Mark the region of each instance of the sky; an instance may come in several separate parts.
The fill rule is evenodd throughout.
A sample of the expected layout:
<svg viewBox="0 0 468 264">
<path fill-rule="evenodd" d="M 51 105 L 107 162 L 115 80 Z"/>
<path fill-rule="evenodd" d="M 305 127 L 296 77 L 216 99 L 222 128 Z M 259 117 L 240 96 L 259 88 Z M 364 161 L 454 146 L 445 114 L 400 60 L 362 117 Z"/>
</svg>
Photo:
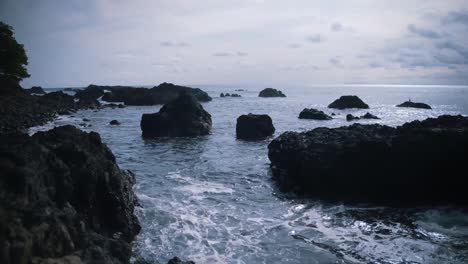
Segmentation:
<svg viewBox="0 0 468 264">
<path fill-rule="evenodd" d="M 29 60 L 28 69 L 31 77 L 22 81 L 24 87 L 39 85 L 46 87 L 82 87 L 92 83 L 106 85 L 156 85 L 162 82 L 172 82 L 178 84 L 194 84 L 264 86 L 303 86 L 321 84 L 468 84 L 468 0 L 287 0 L 66 0 L 0 0 L 0 19 L 14 27 L 17 40 L 25 46 Z"/>
</svg>

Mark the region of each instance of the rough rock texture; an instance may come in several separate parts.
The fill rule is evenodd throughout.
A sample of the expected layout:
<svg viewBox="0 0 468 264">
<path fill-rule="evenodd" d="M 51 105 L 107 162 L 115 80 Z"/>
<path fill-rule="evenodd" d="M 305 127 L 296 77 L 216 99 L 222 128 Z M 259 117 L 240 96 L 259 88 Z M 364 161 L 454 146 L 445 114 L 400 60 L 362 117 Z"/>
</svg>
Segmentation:
<svg viewBox="0 0 468 264">
<path fill-rule="evenodd" d="M 433 109 L 428 104 L 415 102 L 407 101 L 401 104 L 397 105 L 397 107 L 405 107 L 414 108 L 429 109 Z"/>
<path fill-rule="evenodd" d="M 205 135 L 209 134 L 212 124 L 211 115 L 203 109 L 202 105 L 190 94 L 181 94 L 178 98 L 162 107 L 158 113 L 148 114 L 143 114 L 140 125 L 143 137 L 187 137 Z"/>
<path fill-rule="evenodd" d="M 85 89 L 79 92 L 75 96 L 78 98 L 91 98 L 96 99 L 102 96 L 102 101 L 113 102 L 123 102 L 127 105 L 151 105 L 164 104 L 176 99 L 180 94 L 185 93 L 193 95 L 198 101 L 205 102 L 213 100 L 208 94 L 200 89 L 176 85 L 169 83 L 163 83 L 150 89 L 124 86 L 104 86 L 90 85 Z"/>
<path fill-rule="evenodd" d="M 362 101 L 359 97 L 355 96 L 347 95 L 349 96 L 342 96 L 338 99 L 331 103 L 328 107 L 329 108 L 342 109 L 353 108 L 357 108 L 368 109 L 369 107 L 367 104 Z"/>
<path fill-rule="evenodd" d="M 236 131 L 236 137 L 239 139 L 244 139 L 248 140 L 261 139 L 273 135 L 275 129 L 273 125 L 272 120 L 269 116 L 264 114 L 263 115 L 249 114 L 247 115 L 242 115 L 237 118 Z"/>
<path fill-rule="evenodd" d="M 26 89 L 24 90 L 30 93 L 39 94 L 45 94 L 45 92 L 42 88 L 41 86 L 34 86 L 29 89 Z"/>
<path fill-rule="evenodd" d="M 284 95 L 280 90 L 278 90 L 271 88 L 266 88 L 259 93 L 259 97 L 286 97 L 285 93 Z"/>
<path fill-rule="evenodd" d="M 131 242 L 141 228 L 133 210 L 138 201 L 132 189 L 135 179 L 131 172 L 120 170 L 111 151 L 102 143 L 99 135 L 93 132 L 85 133 L 71 126 L 64 126 L 45 132 L 40 132 L 31 137 L 22 134 L 0 136 L 0 221 L 0 264 L 51 263 L 62 264 L 69 263 L 128 263 L 131 255 Z"/>
<path fill-rule="evenodd" d="M 299 115 L 299 119 L 304 119 L 323 120 L 330 120 L 333 118 L 322 111 L 320 111 L 316 109 L 308 108 L 304 108 Z"/>
<path fill-rule="evenodd" d="M 468 162 L 468 118 L 460 116 L 442 116 L 436 119 L 431 118 L 421 121 L 415 121 L 396 128 L 378 125 L 365 125 L 355 124 L 351 126 L 332 129 L 326 128 L 318 128 L 304 133 L 287 132 L 272 141 L 268 147 L 273 175 L 283 190 L 291 190 L 303 195 L 334 200 L 400 204 L 404 206 L 416 204 L 444 204 L 449 203 L 468 204 L 468 192 L 466 192 L 466 177 L 465 169 Z"/>
</svg>

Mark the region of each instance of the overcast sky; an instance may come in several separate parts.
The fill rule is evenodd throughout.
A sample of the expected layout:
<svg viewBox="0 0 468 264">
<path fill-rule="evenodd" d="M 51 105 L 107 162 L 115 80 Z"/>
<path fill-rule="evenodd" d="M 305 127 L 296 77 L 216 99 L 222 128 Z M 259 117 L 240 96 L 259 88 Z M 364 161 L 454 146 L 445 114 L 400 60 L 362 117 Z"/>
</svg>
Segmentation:
<svg viewBox="0 0 468 264">
<path fill-rule="evenodd" d="M 85 86 L 91 84 L 153 85 L 164 81 L 182 84 L 213 84 L 263 86 L 287 86 L 348 83 L 407 84 L 468 84 L 468 0 L 327 0 L 323 1 L 303 0 L 68 0 L 0 0 L 0 19 L 14 27 L 17 40 L 25 45 L 29 59 L 30 78 L 23 81 L 23 86 L 39 85 L 50 87 Z"/>
</svg>

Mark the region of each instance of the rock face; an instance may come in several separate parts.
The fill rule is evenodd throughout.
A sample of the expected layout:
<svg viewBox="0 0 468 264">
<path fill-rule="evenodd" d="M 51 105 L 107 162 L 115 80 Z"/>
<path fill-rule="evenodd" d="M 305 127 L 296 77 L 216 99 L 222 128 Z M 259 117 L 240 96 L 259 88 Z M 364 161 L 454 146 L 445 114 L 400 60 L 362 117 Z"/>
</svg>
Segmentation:
<svg viewBox="0 0 468 264">
<path fill-rule="evenodd" d="M 314 109 L 305 108 L 304 111 L 303 109 L 299 115 L 299 119 L 304 119 L 323 120 L 331 120 L 332 118 L 332 117 L 326 114 L 322 111 L 321 111 Z"/>
<path fill-rule="evenodd" d="M 278 90 L 271 88 L 266 88 L 259 93 L 259 97 L 286 97 L 285 93 L 284 95 L 280 90 Z"/>
<path fill-rule="evenodd" d="M 397 105 L 397 107 L 405 107 L 414 108 L 429 109 L 433 109 L 428 104 L 415 102 L 407 101 L 401 104 Z"/>
<path fill-rule="evenodd" d="M 45 94 L 45 92 L 42 88 L 41 86 L 34 86 L 29 89 L 26 89 L 27 92 L 37 94 Z"/>
<path fill-rule="evenodd" d="M 204 110 L 201 104 L 190 94 L 182 94 L 175 100 L 163 106 L 158 113 L 148 114 L 143 114 L 140 125 L 143 137 L 188 137 L 206 135 L 210 132 L 212 123 L 210 114 Z"/>
<path fill-rule="evenodd" d="M 365 103 L 360 99 L 360 98 L 356 96 L 352 96 L 348 95 L 349 96 L 342 96 L 338 99 L 331 103 L 328 107 L 329 108 L 341 109 L 354 108 L 368 109 L 370 107 Z"/>
<path fill-rule="evenodd" d="M 31 137 L 21 134 L 0 136 L 0 200 L 0 263 L 6 264 L 47 263 L 128 263 L 131 255 L 131 242 L 140 229 L 140 225 L 134 213 L 134 208 L 137 204 L 137 199 L 131 188 L 136 181 L 132 172 L 120 170 L 111 151 L 102 143 L 99 135 L 93 132 L 85 133 L 71 126 L 64 126 L 45 132 L 40 132 Z"/>
<path fill-rule="evenodd" d="M 332 200 L 339 200 L 347 202 L 366 202 L 407 206 L 418 204 L 468 204 L 468 192 L 466 192 L 466 176 L 463 172 L 468 162 L 468 118 L 460 116 L 443 116 L 422 121 L 415 121 L 396 128 L 378 125 L 365 125 L 355 124 L 351 126 L 331 129 L 327 128 L 318 128 L 304 133 L 287 132 L 272 141 L 268 147 L 273 175 L 283 190 L 294 191 L 302 195 Z"/>
<path fill-rule="evenodd" d="M 176 99 L 180 94 L 185 93 L 193 95 L 198 101 L 205 102 L 213 100 L 208 94 L 200 89 L 176 85 L 169 83 L 163 83 L 150 89 L 124 86 L 104 86 L 90 85 L 85 89 L 79 92 L 75 96 L 78 98 L 91 98 L 96 99 L 102 96 L 102 101 L 113 102 L 123 102 L 127 105 L 151 105 L 164 104 Z"/>
<path fill-rule="evenodd" d="M 237 119 L 236 130 L 236 137 L 239 139 L 252 140 L 265 138 L 272 135 L 276 131 L 273 125 L 272 120 L 268 115 L 263 115 L 249 114 L 247 115 L 242 115 Z"/>
</svg>

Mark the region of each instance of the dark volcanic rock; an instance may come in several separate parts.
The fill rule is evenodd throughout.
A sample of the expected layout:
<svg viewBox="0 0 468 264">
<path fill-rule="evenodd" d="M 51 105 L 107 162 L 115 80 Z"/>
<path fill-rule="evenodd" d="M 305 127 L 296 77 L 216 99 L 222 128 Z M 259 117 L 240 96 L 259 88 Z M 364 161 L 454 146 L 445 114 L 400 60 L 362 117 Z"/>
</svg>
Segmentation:
<svg viewBox="0 0 468 264">
<path fill-rule="evenodd" d="M 0 135 L 0 201 L 0 264 L 26 263 L 128 263 L 131 255 L 131 243 L 141 227 L 134 213 L 134 208 L 137 204 L 137 199 L 131 188 L 136 181 L 132 172 L 120 170 L 111 151 L 102 143 L 99 135 L 93 132 L 85 133 L 71 126 L 64 126 L 45 132 L 40 132 L 31 137 L 24 135 Z"/>
<path fill-rule="evenodd" d="M 244 139 L 248 140 L 261 139 L 273 135 L 275 129 L 272 123 L 272 119 L 267 115 L 257 115 L 248 113 L 248 115 L 242 115 L 237 119 L 236 130 L 236 137 L 239 139 Z"/>
<path fill-rule="evenodd" d="M 304 108 L 299 115 L 299 118 L 302 119 L 324 120 L 331 120 L 332 118 L 333 117 L 329 116 L 322 111 L 321 111 L 314 109 Z"/>
<path fill-rule="evenodd" d="M 397 128 L 378 125 L 365 125 L 355 124 L 351 126 L 332 129 L 326 128 L 318 128 L 304 133 L 287 132 L 272 141 L 268 147 L 272 171 L 275 179 L 284 190 L 291 190 L 303 195 L 332 200 L 385 203 L 407 206 L 418 204 L 468 204 L 468 192 L 466 192 L 466 175 L 462 172 L 468 163 L 468 118 L 460 116 L 442 116 L 438 118 L 411 122 Z"/>
<path fill-rule="evenodd" d="M 149 105 L 164 104 L 174 100 L 181 94 L 185 93 L 193 95 L 198 101 L 205 102 L 213 100 L 208 94 L 200 89 L 176 85 L 169 83 L 163 83 L 150 89 L 125 86 L 104 86 L 90 85 L 84 90 L 74 95 L 78 98 L 89 97 L 96 99 L 102 96 L 102 101 L 113 102 L 124 102 L 125 105 Z"/>
<path fill-rule="evenodd" d="M 285 93 L 284 95 L 280 90 L 278 90 L 271 88 L 266 88 L 259 93 L 259 97 L 286 97 Z"/>
<path fill-rule="evenodd" d="M 158 113 L 148 114 L 143 114 L 140 125 L 142 130 L 142 135 L 145 137 L 163 137 L 167 136 L 172 137 L 185 137 L 205 135 L 209 134 L 212 123 L 210 114 L 204 110 L 202 106 L 192 95 L 186 94 L 182 94 L 175 100 L 163 106 Z"/>
<path fill-rule="evenodd" d="M 37 94 L 45 94 L 45 92 L 42 88 L 41 86 L 34 86 L 29 89 L 25 89 L 27 92 Z"/>
<path fill-rule="evenodd" d="M 367 104 L 362 101 L 359 97 L 355 96 L 341 96 L 340 98 L 331 103 L 328 107 L 329 108 L 342 109 L 353 108 L 357 108 L 368 109 L 369 107 Z"/>
<path fill-rule="evenodd" d="M 117 120 L 112 120 L 112 122 L 111 120 L 109 124 L 112 125 L 120 125 L 121 123 Z"/>
<path fill-rule="evenodd" d="M 433 109 L 428 104 L 415 102 L 407 101 L 399 105 L 396 106 L 399 107 L 405 107 L 414 108 L 429 109 Z"/>
</svg>

